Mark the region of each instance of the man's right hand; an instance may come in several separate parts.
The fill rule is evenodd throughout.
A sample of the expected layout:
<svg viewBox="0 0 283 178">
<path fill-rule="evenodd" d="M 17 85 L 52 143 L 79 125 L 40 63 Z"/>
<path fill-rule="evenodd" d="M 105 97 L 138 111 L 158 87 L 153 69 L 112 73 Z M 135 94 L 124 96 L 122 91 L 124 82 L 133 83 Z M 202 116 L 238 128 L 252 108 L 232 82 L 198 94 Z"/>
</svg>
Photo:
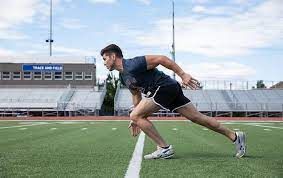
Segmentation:
<svg viewBox="0 0 283 178">
<path fill-rule="evenodd" d="M 194 89 L 199 89 L 200 88 L 200 84 L 199 81 L 192 77 L 190 74 L 185 73 L 181 76 L 182 80 L 182 85 L 186 87 L 189 87 L 191 89 L 196 90 Z"/>
<path fill-rule="evenodd" d="M 130 122 L 128 127 L 131 131 L 132 136 L 135 137 L 139 134 L 141 130 L 140 129 L 133 121 L 130 121 Z"/>
</svg>

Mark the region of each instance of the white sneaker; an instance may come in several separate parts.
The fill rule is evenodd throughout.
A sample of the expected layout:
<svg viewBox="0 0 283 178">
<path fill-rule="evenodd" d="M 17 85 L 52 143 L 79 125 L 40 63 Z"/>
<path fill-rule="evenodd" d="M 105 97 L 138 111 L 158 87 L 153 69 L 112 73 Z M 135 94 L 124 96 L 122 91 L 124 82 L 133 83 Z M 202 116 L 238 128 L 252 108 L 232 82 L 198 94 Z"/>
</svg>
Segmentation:
<svg viewBox="0 0 283 178">
<path fill-rule="evenodd" d="M 246 136 L 244 132 L 236 132 L 237 138 L 235 142 L 234 143 L 236 147 L 236 155 L 234 155 L 238 158 L 240 158 L 244 156 L 246 152 Z"/>
<path fill-rule="evenodd" d="M 165 149 L 158 146 L 156 151 L 150 154 L 144 156 L 144 159 L 167 159 L 173 157 L 174 153 L 174 151 L 172 145 L 170 145 L 169 148 Z"/>
</svg>

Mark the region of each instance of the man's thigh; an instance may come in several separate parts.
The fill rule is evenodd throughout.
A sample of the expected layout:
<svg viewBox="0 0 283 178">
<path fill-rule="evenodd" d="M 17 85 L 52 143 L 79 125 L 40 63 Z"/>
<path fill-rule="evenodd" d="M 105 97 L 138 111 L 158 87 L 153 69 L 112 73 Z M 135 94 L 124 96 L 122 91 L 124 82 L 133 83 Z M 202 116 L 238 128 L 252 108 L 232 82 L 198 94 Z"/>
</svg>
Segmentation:
<svg viewBox="0 0 283 178">
<path fill-rule="evenodd" d="M 159 110 L 160 109 L 160 105 L 159 107 L 158 105 L 154 103 L 152 99 L 145 98 L 141 100 L 139 104 L 135 107 L 131 114 L 137 115 L 143 117 L 147 117 L 151 115 L 153 113 Z"/>
</svg>

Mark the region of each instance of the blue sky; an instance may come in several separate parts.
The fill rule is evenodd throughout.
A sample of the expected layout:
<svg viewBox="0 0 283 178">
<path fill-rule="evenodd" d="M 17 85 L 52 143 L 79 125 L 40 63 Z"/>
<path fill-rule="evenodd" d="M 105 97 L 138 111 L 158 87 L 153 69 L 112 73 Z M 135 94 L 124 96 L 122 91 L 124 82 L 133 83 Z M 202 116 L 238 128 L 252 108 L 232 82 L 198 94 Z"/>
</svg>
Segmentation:
<svg viewBox="0 0 283 178">
<path fill-rule="evenodd" d="M 283 72 L 283 0 L 175 0 L 176 56 L 177 63 L 186 71 L 201 80 L 220 80 L 224 79 L 235 80 L 282 80 Z M 172 0 L 167 0 L 53 0 L 53 37 L 54 41 L 53 48 L 53 55 L 93 56 L 97 58 L 97 76 L 104 79 L 108 72 L 103 66 L 99 53 L 100 49 L 111 43 L 116 43 L 123 49 L 125 58 L 148 54 L 161 54 L 171 57 L 172 31 L 171 26 Z M 10 0 L 8 1 L 0 1 L 0 57 L 0 62 L 31 62 L 31 56 L 49 56 L 49 46 L 45 42 L 49 34 L 49 0 Z M 50 62 L 43 58 L 37 58 L 36 62 Z M 7 58 L 2 56 L 21 56 L 13 58 Z M 71 62 L 78 62 L 82 58 L 78 58 Z M 161 69 L 170 74 L 170 72 L 161 67 Z"/>
</svg>

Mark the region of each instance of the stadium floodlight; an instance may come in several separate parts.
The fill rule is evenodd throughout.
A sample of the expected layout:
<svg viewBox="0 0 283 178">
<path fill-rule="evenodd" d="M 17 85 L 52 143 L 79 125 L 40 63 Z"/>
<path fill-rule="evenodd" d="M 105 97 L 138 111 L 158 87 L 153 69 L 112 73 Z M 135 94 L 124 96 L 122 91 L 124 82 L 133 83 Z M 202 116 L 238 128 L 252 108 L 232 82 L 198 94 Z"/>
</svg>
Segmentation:
<svg viewBox="0 0 283 178">
<path fill-rule="evenodd" d="M 50 34 L 49 39 L 48 38 L 45 42 L 49 43 L 49 53 L 51 57 L 52 55 L 52 44 L 54 41 L 52 38 L 52 0 L 50 0 L 50 31 L 49 36 Z"/>
<path fill-rule="evenodd" d="M 172 0 L 172 33 L 173 37 L 172 50 L 171 52 L 173 61 L 175 62 L 175 19 L 174 21 L 175 11 L 174 4 L 174 0 Z M 173 78 L 175 79 L 175 71 L 173 74 Z"/>
</svg>

